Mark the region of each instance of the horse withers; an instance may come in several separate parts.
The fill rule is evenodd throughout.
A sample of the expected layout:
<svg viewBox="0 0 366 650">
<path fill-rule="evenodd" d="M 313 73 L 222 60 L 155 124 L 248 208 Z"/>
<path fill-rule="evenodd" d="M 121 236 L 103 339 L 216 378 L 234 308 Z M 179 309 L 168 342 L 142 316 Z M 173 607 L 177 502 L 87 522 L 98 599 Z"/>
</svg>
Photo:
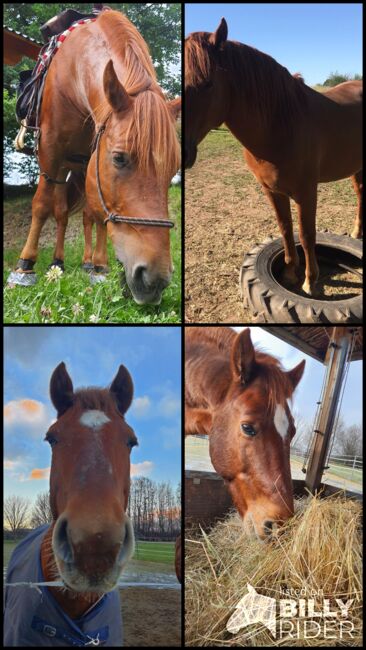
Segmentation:
<svg viewBox="0 0 366 650">
<path fill-rule="evenodd" d="M 32 222 L 29 234 L 11 281 L 25 285 L 37 259 L 39 237 L 44 224 L 50 214 L 54 214 L 57 224 L 57 236 L 53 265 L 64 267 L 64 241 L 69 213 L 81 204 L 86 193 L 86 210 L 83 224 L 88 229 L 91 220 L 96 222 L 96 245 L 92 256 L 87 245 L 83 260 L 101 272 L 107 268 L 107 233 L 112 240 L 118 260 L 123 263 L 127 281 L 135 301 L 141 304 L 159 304 L 163 290 L 169 284 L 173 269 L 170 250 L 168 203 L 169 184 L 180 165 L 180 151 L 175 124 L 180 108 L 180 99 L 168 101 L 159 86 L 146 43 L 131 22 L 121 13 L 105 8 L 96 18 L 73 26 L 69 29 L 48 68 L 39 117 L 40 134 L 38 156 L 41 174 L 32 205 Z"/>
<path fill-rule="evenodd" d="M 83 389 L 74 391 L 72 382 L 63 362 L 53 372 L 50 384 L 51 399 L 57 411 L 57 420 L 50 426 L 45 438 L 53 451 L 50 478 L 50 503 L 53 521 L 35 530 L 15 549 L 8 568 L 7 583 L 27 582 L 31 583 L 61 581 L 65 587 L 40 586 L 36 590 L 23 586 L 7 587 L 5 597 L 5 645 L 97 645 L 101 643 L 118 647 L 122 642 L 121 609 L 119 594 L 116 588 L 120 575 L 134 551 L 134 535 L 131 522 L 126 512 L 130 486 L 130 452 L 138 440 L 124 418 L 133 398 L 133 382 L 127 370 L 122 364 L 109 389 Z"/>
<path fill-rule="evenodd" d="M 275 212 L 284 243 L 285 263 L 284 279 L 294 285 L 298 283 L 299 259 L 294 240 L 290 203 L 290 199 L 294 200 L 298 211 L 300 240 L 305 256 L 305 278 L 302 289 L 309 295 L 317 295 L 316 283 L 319 272 L 315 253 L 317 188 L 318 183 L 334 181 L 351 176 L 358 200 L 358 210 L 352 236 L 360 239 L 362 233 L 362 81 L 347 81 L 320 93 L 307 86 L 299 74 L 293 76 L 270 56 L 241 43 L 229 41 L 227 23 L 224 18 L 214 33 L 194 32 L 185 39 L 185 166 L 192 167 L 196 159 L 198 145 L 211 129 L 225 123 L 233 134 L 243 145 L 246 162 L 260 183 Z"/>
<path fill-rule="evenodd" d="M 185 350 L 185 434 L 208 434 L 211 462 L 217 473 L 223 478 L 235 505 L 246 524 L 251 524 L 259 537 L 266 538 L 277 525 L 287 520 L 293 513 L 293 496 L 290 465 L 290 444 L 296 430 L 288 401 L 292 396 L 303 374 L 305 359 L 290 371 L 285 371 L 277 359 L 254 348 L 248 328 L 239 333 L 227 327 L 190 327 L 186 327 Z"/>
</svg>

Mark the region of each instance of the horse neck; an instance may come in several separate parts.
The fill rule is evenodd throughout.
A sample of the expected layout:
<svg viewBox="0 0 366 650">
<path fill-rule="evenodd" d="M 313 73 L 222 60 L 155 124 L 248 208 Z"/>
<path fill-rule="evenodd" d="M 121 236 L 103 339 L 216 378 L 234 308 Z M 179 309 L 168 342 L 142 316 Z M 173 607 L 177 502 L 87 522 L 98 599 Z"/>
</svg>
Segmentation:
<svg viewBox="0 0 366 650">
<path fill-rule="evenodd" d="M 63 610 L 69 616 L 74 619 L 84 615 L 100 598 L 100 594 L 76 593 L 69 589 L 54 587 L 49 587 L 52 591 L 51 593 Z M 44 580 L 46 582 L 52 582 L 58 577 L 58 571 L 52 548 L 52 538 L 54 522 L 48 530 L 41 544 L 41 563 Z"/>
<path fill-rule="evenodd" d="M 288 119 L 283 120 L 282 110 L 279 101 L 267 101 L 267 107 L 263 108 L 264 99 L 258 98 L 254 101 L 248 101 L 248 94 L 250 90 L 250 86 L 243 91 L 242 85 L 246 80 L 235 80 L 235 73 L 229 70 L 228 83 L 230 87 L 230 99 L 225 123 L 236 138 L 255 156 L 262 159 L 271 159 L 274 149 L 284 150 L 284 143 L 291 135 L 295 121 L 301 129 L 300 115 L 296 115 L 296 120 L 294 121 L 295 115 Z M 295 97 L 296 93 L 303 95 L 303 105 L 307 103 L 309 89 L 305 84 L 291 78 L 290 74 L 279 64 L 270 57 L 258 51 L 257 56 L 266 58 L 272 61 L 273 69 L 264 73 L 263 77 L 268 76 L 267 83 L 263 78 L 263 96 L 270 91 L 271 85 L 275 84 L 277 79 L 284 89 L 289 89 L 289 100 L 295 112 L 297 106 Z M 255 49 L 241 44 L 234 44 L 232 57 L 239 57 L 243 47 L 255 54 Z M 293 83 L 298 85 L 295 93 Z"/>
<path fill-rule="evenodd" d="M 230 388 L 231 384 L 231 379 L 230 356 L 226 351 L 220 350 L 212 345 L 199 344 L 199 347 L 194 349 L 194 353 L 190 355 L 188 350 L 188 359 L 186 371 L 187 375 L 187 387 L 188 399 L 194 402 L 195 406 L 214 409 L 222 403 Z"/>
</svg>

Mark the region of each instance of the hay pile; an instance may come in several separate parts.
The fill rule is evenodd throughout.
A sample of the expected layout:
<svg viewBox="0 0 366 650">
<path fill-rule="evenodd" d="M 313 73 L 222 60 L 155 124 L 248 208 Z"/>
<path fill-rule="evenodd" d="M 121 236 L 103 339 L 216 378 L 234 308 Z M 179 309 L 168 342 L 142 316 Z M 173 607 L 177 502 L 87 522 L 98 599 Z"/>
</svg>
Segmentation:
<svg viewBox="0 0 366 650">
<path fill-rule="evenodd" d="M 361 505 L 340 495 L 324 499 L 309 497 L 297 503 L 295 516 L 281 529 L 274 541 L 268 544 L 256 539 L 250 539 L 244 531 L 240 517 L 235 513 L 216 525 L 208 535 L 201 530 L 196 534 L 186 534 L 185 549 L 185 641 L 187 646 L 295 646 L 362 646 L 362 585 Z M 354 624 L 353 639 L 345 633 L 340 640 L 341 617 L 330 619 L 310 617 L 306 614 L 307 635 L 317 634 L 316 638 L 305 638 L 306 634 L 302 629 L 304 618 L 298 617 L 287 619 L 300 626 L 294 633 L 295 638 L 289 638 L 287 631 L 279 638 L 279 599 L 315 598 L 315 610 L 323 610 L 324 598 L 330 598 L 330 609 L 340 611 L 334 599 L 355 600 L 346 618 Z M 251 624 L 233 635 L 226 630 L 226 625 L 240 599 L 248 593 L 247 582 L 262 594 L 276 599 L 276 618 L 277 638 L 273 638 L 269 630 L 261 623 Z M 310 630 L 316 620 L 322 627 L 325 621 L 333 620 L 332 628 L 325 639 L 324 628 L 320 633 Z M 284 592 L 289 588 L 300 592 Z M 319 589 L 323 589 L 323 595 L 318 596 Z"/>
</svg>

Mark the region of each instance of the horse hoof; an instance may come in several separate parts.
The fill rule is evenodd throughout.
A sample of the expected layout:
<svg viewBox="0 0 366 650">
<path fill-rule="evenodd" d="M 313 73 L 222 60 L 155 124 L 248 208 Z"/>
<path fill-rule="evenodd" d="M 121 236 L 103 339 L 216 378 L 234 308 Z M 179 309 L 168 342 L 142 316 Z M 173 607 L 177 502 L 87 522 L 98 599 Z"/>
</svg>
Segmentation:
<svg viewBox="0 0 366 650">
<path fill-rule="evenodd" d="M 304 284 L 303 282 L 302 288 L 303 292 L 310 296 L 315 298 L 320 295 L 319 289 L 317 288 L 316 284 L 311 285 L 310 283 L 305 280 Z"/>
<path fill-rule="evenodd" d="M 94 270 L 94 266 L 92 262 L 86 262 L 82 264 L 82 269 L 87 272 L 92 272 Z"/>
<path fill-rule="evenodd" d="M 94 285 L 95 284 L 99 283 L 104 282 L 107 280 L 107 276 L 103 273 L 96 273 L 94 269 L 90 274 L 90 283 Z"/>
<path fill-rule="evenodd" d="M 18 285 L 19 286 L 31 286 L 35 285 L 37 281 L 37 275 L 33 272 L 12 271 L 8 277 L 7 281 L 7 285 L 11 288 L 13 288 Z"/>
</svg>

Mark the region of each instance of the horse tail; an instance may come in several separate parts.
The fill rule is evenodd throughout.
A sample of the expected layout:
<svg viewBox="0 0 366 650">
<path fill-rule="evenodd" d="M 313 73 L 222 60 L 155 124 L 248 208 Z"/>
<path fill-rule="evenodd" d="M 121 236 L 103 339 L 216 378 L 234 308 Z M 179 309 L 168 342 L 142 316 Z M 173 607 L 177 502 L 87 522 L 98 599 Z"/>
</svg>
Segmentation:
<svg viewBox="0 0 366 650">
<path fill-rule="evenodd" d="M 82 171 L 72 171 L 70 177 L 67 182 L 67 203 L 69 212 L 73 213 L 82 207 L 85 197 L 85 184 L 86 170 Z"/>
</svg>

